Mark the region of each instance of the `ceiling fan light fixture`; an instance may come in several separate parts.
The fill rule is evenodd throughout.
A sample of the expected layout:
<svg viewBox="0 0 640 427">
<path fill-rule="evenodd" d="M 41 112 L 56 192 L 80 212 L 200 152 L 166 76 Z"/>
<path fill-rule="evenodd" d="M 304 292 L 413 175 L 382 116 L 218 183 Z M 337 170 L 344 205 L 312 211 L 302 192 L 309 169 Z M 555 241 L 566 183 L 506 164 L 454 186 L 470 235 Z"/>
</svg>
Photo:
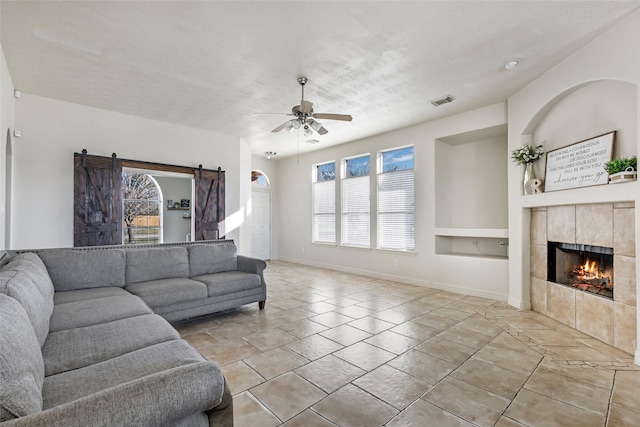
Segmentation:
<svg viewBox="0 0 640 427">
<path fill-rule="evenodd" d="M 312 129 L 307 125 L 305 123 L 304 130 L 304 135 L 307 137 L 311 136 L 313 133 Z"/>
<path fill-rule="evenodd" d="M 287 132 L 292 133 L 293 133 L 294 129 L 294 128 L 292 124 L 293 123 L 289 123 L 286 127 Z"/>
<path fill-rule="evenodd" d="M 315 129 L 316 133 L 322 126 L 322 124 L 314 120 L 310 120 L 309 123 L 309 124 L 314 131 Z"/>
<path fill-rule="evenodd" d="M 267 151 L 263 154 L 265 154 L 266 158 L 270 160 L 271 159 L 277 155 L 277 153 L 273 151 Z"/>
<path fill-rule="evenodd" d="M 301 124 L 299 120 L 296 119 L 291 121 L 291 126 L 292 124 L 293 129 L 299 129 L 301 126 Z"/>
<path fill-rule="evenodd" d="M 500 67 L 507 71 L 512 70 L 519 66 L 519 61 L 514 59 L 512 59 L 505 62 Z"/>
</svg>

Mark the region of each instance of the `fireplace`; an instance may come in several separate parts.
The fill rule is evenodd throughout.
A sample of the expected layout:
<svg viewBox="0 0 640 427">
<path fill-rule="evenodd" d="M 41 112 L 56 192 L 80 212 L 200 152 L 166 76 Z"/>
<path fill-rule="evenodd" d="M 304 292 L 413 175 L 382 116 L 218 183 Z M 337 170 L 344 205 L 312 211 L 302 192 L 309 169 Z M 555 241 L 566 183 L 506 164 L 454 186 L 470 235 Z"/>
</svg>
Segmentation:
<svg viewBox="0 0 640 427">
<path fill-rule="evenodd" d="M 547 280 L 559 284 L 568 286 L 613 300 L 614 283 L 613 268 L 613 248 L 599 246 L 553 242 L 548 242 L 548 257 Z"/>
</svg>

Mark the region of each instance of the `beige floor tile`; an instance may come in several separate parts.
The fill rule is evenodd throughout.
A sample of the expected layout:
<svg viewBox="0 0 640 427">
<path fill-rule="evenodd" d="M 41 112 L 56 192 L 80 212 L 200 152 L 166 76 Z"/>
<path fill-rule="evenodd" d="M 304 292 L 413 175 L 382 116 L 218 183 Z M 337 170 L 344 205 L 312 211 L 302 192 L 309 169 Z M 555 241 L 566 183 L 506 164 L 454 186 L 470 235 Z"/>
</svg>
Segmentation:
<svg viewBox="0 0 640 427">
<path fill-rule="evenodd" d="M 361 301 L 357 299 L 350 298 L 346 296 L 340 296 L 342 297 L 338 297 L 325 300 L 326 303 L 332 304 L 339 307 L 347 307 L 360 303 Z"/>
<path fill-rule="evenodd" d="M 336 424 L 332 423 L 326 419 L 309 409 L 303 412 L 290 420 L 283 424 L 282 427 L 337 427 Z"/>
<path fill-rule="evenodd" d="M 387 364 L 430 384 L 435 384 L 454 370 L 458 365 L 416 350 L 411 350 L 394 359 Z"/>
<path fill-rule="evenodd" d="M 299 338 L 303 338 L 329 329 L 328 327 L 312 321 L 307 319 L 303 319 L 283 325 L 278 328 L 286 332 Z"/>
<path fill-rule="evenodd" d="M 324 337 L 316 334 L 293 342 L 286 345 L 286 347 L 294 351 L 309 360 L 315 360 L 340 349 L 344 347 L 343 345 Z"/>
<path fill-rule="evenodd" d="M 297 299 L 283 299 L 275 302 L 271 302 L 270 304 L 279 308 L 283 310 L 287 310 L 305 305 L 306 305 L 306 302 L 301 301 Z"/>
<path fill-rule="evenodd" d="M 373 313 L 371 310 L 355 305 L 344 307 L 339 307 L 334 310 L 339 313 L 350 317 L 356 319 L 362 318 L 369 315 Z"/>
<path fill-rule="evenodd" d="M 239 338 L 231 340 L 225 341 L 215 346 L 210 347 L 205 351 L 201 353 L 205 358 L 216 362 L 220 365 L 225 365 L 260 353 L 260 350 L 243 340 Z"/>
<path fill-rule="evenodd" d="M 364 342 L 386 350 L 399 355 L 420 343 L 419 340 L 387 330 L 364 340 Z"/>
<path fill-rule="evenodd" d="M 634 411 L 640 412 L 640 409 L 638 405 L 638 397 L 640 394 L 640 372 L 636 371 L 632 372 L 617 372 L 615 378 L 611 400 L 612 404 Z"/>
<path fill-rule="evenodd" d="M 350 317 L 343 315 L 333 311 L 328 312 L 324 313 L 311 317 L 310 320 L 311 320 L 331 328 L 353 321 L 354 319 Z"/>
<path fill-rule="evenodd" d="M 452 363 L 459 365 L 465 361 L 472 355 L 478 351 L 477 349 L 470 347 L 436 336 L 415 347 L 414 349 L 431 355 Z"/>
<path fill-rule="evenodd" d="M 616 405 L 611 405 L 607 422 L 606 427 L 636 427 L 640 425 L 640 412 L 636 412 Z"/>
<path fill-rule="evenodd" d="M 563 376 L 559 378 L 559 374 L 543 369 L 537 369 L 525 384 L 524 388 L 546 396 L 601 415 L 605 417 L 608 407 L 611 393 L 610 389 L 597 387 L 593 385 L 568 377 Z"/>
<path fill-rule="evenodd" d="M 470 359 L 450 374 L 455 378 L 477 386 L 511 400 L 520 389 L 529 376 L 519 374 L 478 360 Z"/>
<path fill-rule="evenodd" d="M 279 426 L 281 423 L 279 419 L 274 415 L 250 393 L 246 391 L 233 397 L 234 412 L 234 427 L 253 427 L 257 426 L 264 427 L 272 427 Z"/>
<path fill-rule="evenodd" d="M 554 359 L 570 360 L 577 361 L 610 361 L 612 358 L 588 346 L 572 346 L 568 347 L 560 346 L 547 346 L 548 350 Z"/>
<path fill-rule="evenodd" d="M 533 356 L 497 346 L 495 346 L 490 343 L 473 355 L 473 358 L 523 375 L 530 376 L 543 358 L 539 355 Z"/>
<path fill-rule="evenodd" d="M 438 334 L 437 336 L 461 344 L 478 349 L 481 348 L 494 338 L 490 336 L 481 334 L 462 328 L 460 328 L 456 325 Z"/>
<path fill-rule="evenodd" d="M 255 332 L 256 328 L 243 323 L 235 323 L 225 327 L 224 325 L 214 328 L 208 329 L 207 332 L 210 335 L 218 342 L 222 342 L 239 339 L 248 334 Z"/>
<path fill-rule="evenodd" d="M 236 361 L 238 362 L 231 363 L 222 367 L 223 372 L 231 391 L 232 395 L 235 395 L 250 388 L 262 383 L 266 380 L 245 363 L 242 361 Z"/>
<path fill-rule="evenodd" d="M 519 423 L 516 421 L 504 416 L 502 416 L 497 422 L 494 427 L 528 427 L 523 424 Z"/>
<path fill-rule="evenodd" d="M 301 356 L 290 350 L 283 348 L 277 348 L 251 357 L 244 360 L 245 362 L 267 380 L 291 370 L 293 370 L 309 362 L 309 360 Z"/>
<path fill-rule="evenodd" d="M 489 321 L 478 315 L 474 315 L 465 319 L 453 327 L 463 328 L 470 331 L 489 336 L 493 338 L 497 336 L 504 331 L 503 328 Z"/>
<path fill-rule="evenodd" d="M 390 309 L 374 313 L 371 315 L 374 317 L 397 325 L 406 321 L 410 320 L 413 316 L 400 311 L 396 310 L 396 307 Z"/>
<path fill-rule="evenodd" d="M 406 407 L 421 396 L 432 387 L 432 386 L 388 365 L 383 365 L 378 368 L 359 378 L 352 383 L 377 397 L 392 406 L 400 410 Z"/>
<path fill-rule="evenodd" d="M 314 302 L 304 306 L 304 308 L 318 314 L 321 314 L 333 311 L 338 307 L 336 306 L 322 301 L 320 302 Z"/>
<path fill-rule="evenodd" d="M 348 323 L 348 325 L 355 327 L 371 334 L 375 334 L 391 328 L 396 326 L 396 324 L 375 318 L 376 317 L 367 316 Z"/>
<path fill-rule="evenodd" d="M 419 323 L 413 321 L 409 321 L 401 324 L 391 329 L 391 331 L 422 341 L 426 340 L 438 334 L 441 330 Z"/>
<path fill-rule="evenodd" d="M 373 299 L 361 302 L 357 304 L 357 306 L 365 308 L 377 313 L 391 308 L 399 304 L 400 303 L 392 303 L 384 301 L 377 299 Z"/>
<path fill-rule="evenodd" d="M 515 317 L 509 316 L 511 317 L 501 317 L 500 320 L 505 323 L 516 329 L 520 330 L 537 329 L 552 329 L 549 325 L 542 323 L 528 317 L 522 316 Z"/>
<path fill-rule="evenodd" d="M 474 425 L 426 401 L 419 399 L 393 419 L 387 425 L 387 427 L 432 427 L 473 427 Z"/>
<path fill-rule="evenodd" d="M 353 385 L 346 385 L 310 408 L 321 416 L 342 427 L 382 426 L 389 420 L 396 415 L 398 411 L 391 406 L 376 398 L 368 393 Z"/>
<path fill-rule="evenodd" d="M 333 328 L 332 328 L 320 333 L 324 337 L 334 341 L 344 346 L 349 346 L 372 336 L 371 334 L 348 324 L 344 324 Z"/>
<path fill-rule="evenodd" d="M 468 421 L 481 426 L 493 426 L 507 407 L 512 401 L 475 386 L 448 376 L 440 382 L 422 398 Z"/>
<path fill-rule="evenodd" d="M 504 415 L 514 420 L 531 427 L 563 427 L 567 426 L 586 427 L 602 427 L 605 422 L 605 418 L 599 415 L 556 400 L 528 390 L 523 389 L 513 401 L 511 405 L 506 410 Z"/>
<path fill-rule="evenodd" d="M 382 349 L 367 343 L 359 342 L 334 353 L 334 355 L 365 370 L 370 371 L 396 357 L 394 353 Z"/>
<path fill-rule="evenodd" d="M 411 320 L 414 322 L 419 323 L 441 331 L 453 326 L 460 322 L 456 320 L 434 314 L 431 312 L 415 318 Z"/>
<path fill-rule="evenodd" d="M 327 394 L 295 373 L 290 372 L 281 375 L 251 389 L 251 393 L 259 400 L 273 413 L 281 420 L 285 421 L 302 412 L 315 403 L 327 396 Z"/>
<path fill-rule="evenodd" d="M 613 386 L 615 371 L 599 369 L 593 367 L 589 367 L 570 365 L 555 362 L 551 358 L 547 357 L 540 363 L 539 368 L 561 375 L 573 378 L 593 385 L 611 390 Z"/>
<path fill-rule="evenodd" d="M 491 341 L 491 345 L 500 347 L 508 349 L 522 353 L 531 355 L 536 356 L 540 355 L 540 353 L 520 340 L 506 332 L 503 332 Z M 526 335 L 525 339 L 529 339 Z"/>
<path fill-rule="evenodd" d="M 296 308 L 284 311 L 279 313 L 278 316 L 283 319 L 293 322 L 313 316 L 317 314 L 309 310 L 300 307 L 296 307 Z"/>
<path fill-rule="evenodd" d="M 524 331 L 524 334 L 540 344 L 555 346 L 582 346 L 583 344 L 576 340 L 571 336 L 563 332 L 559 332 L 558 330 L 534 330 L 533 329 Z"/>
<path fill-rule="evenodd" d="M 279 347 L 296 340 L 296 337 L 277 328 L 272 329 L 268 329 L 252 333 L 243 337 L 243 339 L 261 351 L 265 351 Z"/>
<path fill-rule="evenodd" d="M 333 355 L 329 355 L 294 370 L 294 371 L 329 394 L 333 392 L 368 372 L 355 366 Z"/>
</svg>

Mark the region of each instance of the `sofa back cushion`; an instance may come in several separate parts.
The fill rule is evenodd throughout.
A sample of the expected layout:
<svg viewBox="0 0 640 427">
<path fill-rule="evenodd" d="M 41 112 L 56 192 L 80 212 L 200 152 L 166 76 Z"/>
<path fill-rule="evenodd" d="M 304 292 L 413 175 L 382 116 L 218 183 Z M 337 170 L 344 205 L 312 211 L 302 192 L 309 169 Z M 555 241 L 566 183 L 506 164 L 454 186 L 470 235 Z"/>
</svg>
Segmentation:
<svg viewBox="0 0 640 427">
<path fill-rule="evenodd" d="M 53 286 L 44 266 L 35 254 L 23 254 L 17 256 L 0 271 L 0 293 L 15 299 L 21 304 L 28 317 L 41 348 L 44 343 L 49 331 L 49 324 L 53 309 Z"/>
<path fill-rule="evenodd" d="M 56 291 L 65 291 L 88 288 L 115 286 L 125 287 L 125 253 L 124 249 L 108 249 L 58 249 L 44 250 L 39 253 L 49 273 Z"/>
<path fill-rule="evenodd" d="M 188 252 L 185 247 L 163 247 L 159 248 L 150 248 L 128 249 L 126 253 L 126 284 L 159 279 L 174 278 L 185 278 L 189 277 L 189 265 Z"/>
<path fill-rule="evenodd" d="M 40 412 L 42 408 L 42 389 L 44 378 L 44 365 L 40 347 L 26 312 L 19 302 L 8 296 L 0 293 L 0 377 L 1 381 L 0 392 L 0 422 Z"/>
<path fill-rule="evenodd" d="M 190 273 L 191 277 L 221 272 L 232 271 L 237 271 L 237 248 L 233 242 L 223 242 L 225 243 L 203 244 L 197 244 L 189 247 L 189 255 Z"/>
</svg>

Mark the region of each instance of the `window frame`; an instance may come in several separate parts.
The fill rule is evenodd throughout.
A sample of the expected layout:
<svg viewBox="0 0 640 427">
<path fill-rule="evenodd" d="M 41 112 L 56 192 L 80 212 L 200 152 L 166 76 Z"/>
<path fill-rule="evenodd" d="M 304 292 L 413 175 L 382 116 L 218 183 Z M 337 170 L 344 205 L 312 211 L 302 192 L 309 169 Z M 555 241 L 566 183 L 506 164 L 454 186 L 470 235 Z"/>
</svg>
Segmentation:
<svg viewBox="0 0 640 427">
<path fill-rule="evenodd" d="M 335 246 L 337 243 L 337 219 L 336 192 L 337 170 L 337 165 L 335 160 L 312 164 L 312 205 L 311 209 L 312 217 L 312 223 L 311 232 L 312 230 L 311 242 L 314 244 Z M 316 230 L 316 220 L 321 216 L 328 216 L 332 213 L 316 213 L 316 195 L 320 188 L 317 184 L 323 184 L 329 182 L 333 182 L 333 241 L 323 240 L 316 239 L 317 228 Z M 332 164 L 333 164 L 334 174 L 333 179 L 318 181 L 319 167 Z"/>
<path fill-rule="evenodd" d="M 371 187 L 372 157 L 371 153 L 366 153 L 348 157 L 341 159 L 341 174 L 340 217 L 341 219 L 340 226 L 341 246 L 345 247 L 367 249 L 371 249 Z M 367 213 L 367 234 L 366 243 L 360 244 L 353 241 L 347 242 L 345 237 L 349 234 L 347 217 L 351 215 L 363 214 L 366 212 L 348 212 L 344 210 L 347 205 L 345 202 L 346 190 L 349 186 L 348 181 L 356 179 L 362 181 L 366 180 L 367 195 L 366 199 Z M 366 175 L 354 176 L 350 176 L 348 167 L 349 161 L 357 160 L 364 158 L 368 158 L 368 169 Z"/>
</svg>

